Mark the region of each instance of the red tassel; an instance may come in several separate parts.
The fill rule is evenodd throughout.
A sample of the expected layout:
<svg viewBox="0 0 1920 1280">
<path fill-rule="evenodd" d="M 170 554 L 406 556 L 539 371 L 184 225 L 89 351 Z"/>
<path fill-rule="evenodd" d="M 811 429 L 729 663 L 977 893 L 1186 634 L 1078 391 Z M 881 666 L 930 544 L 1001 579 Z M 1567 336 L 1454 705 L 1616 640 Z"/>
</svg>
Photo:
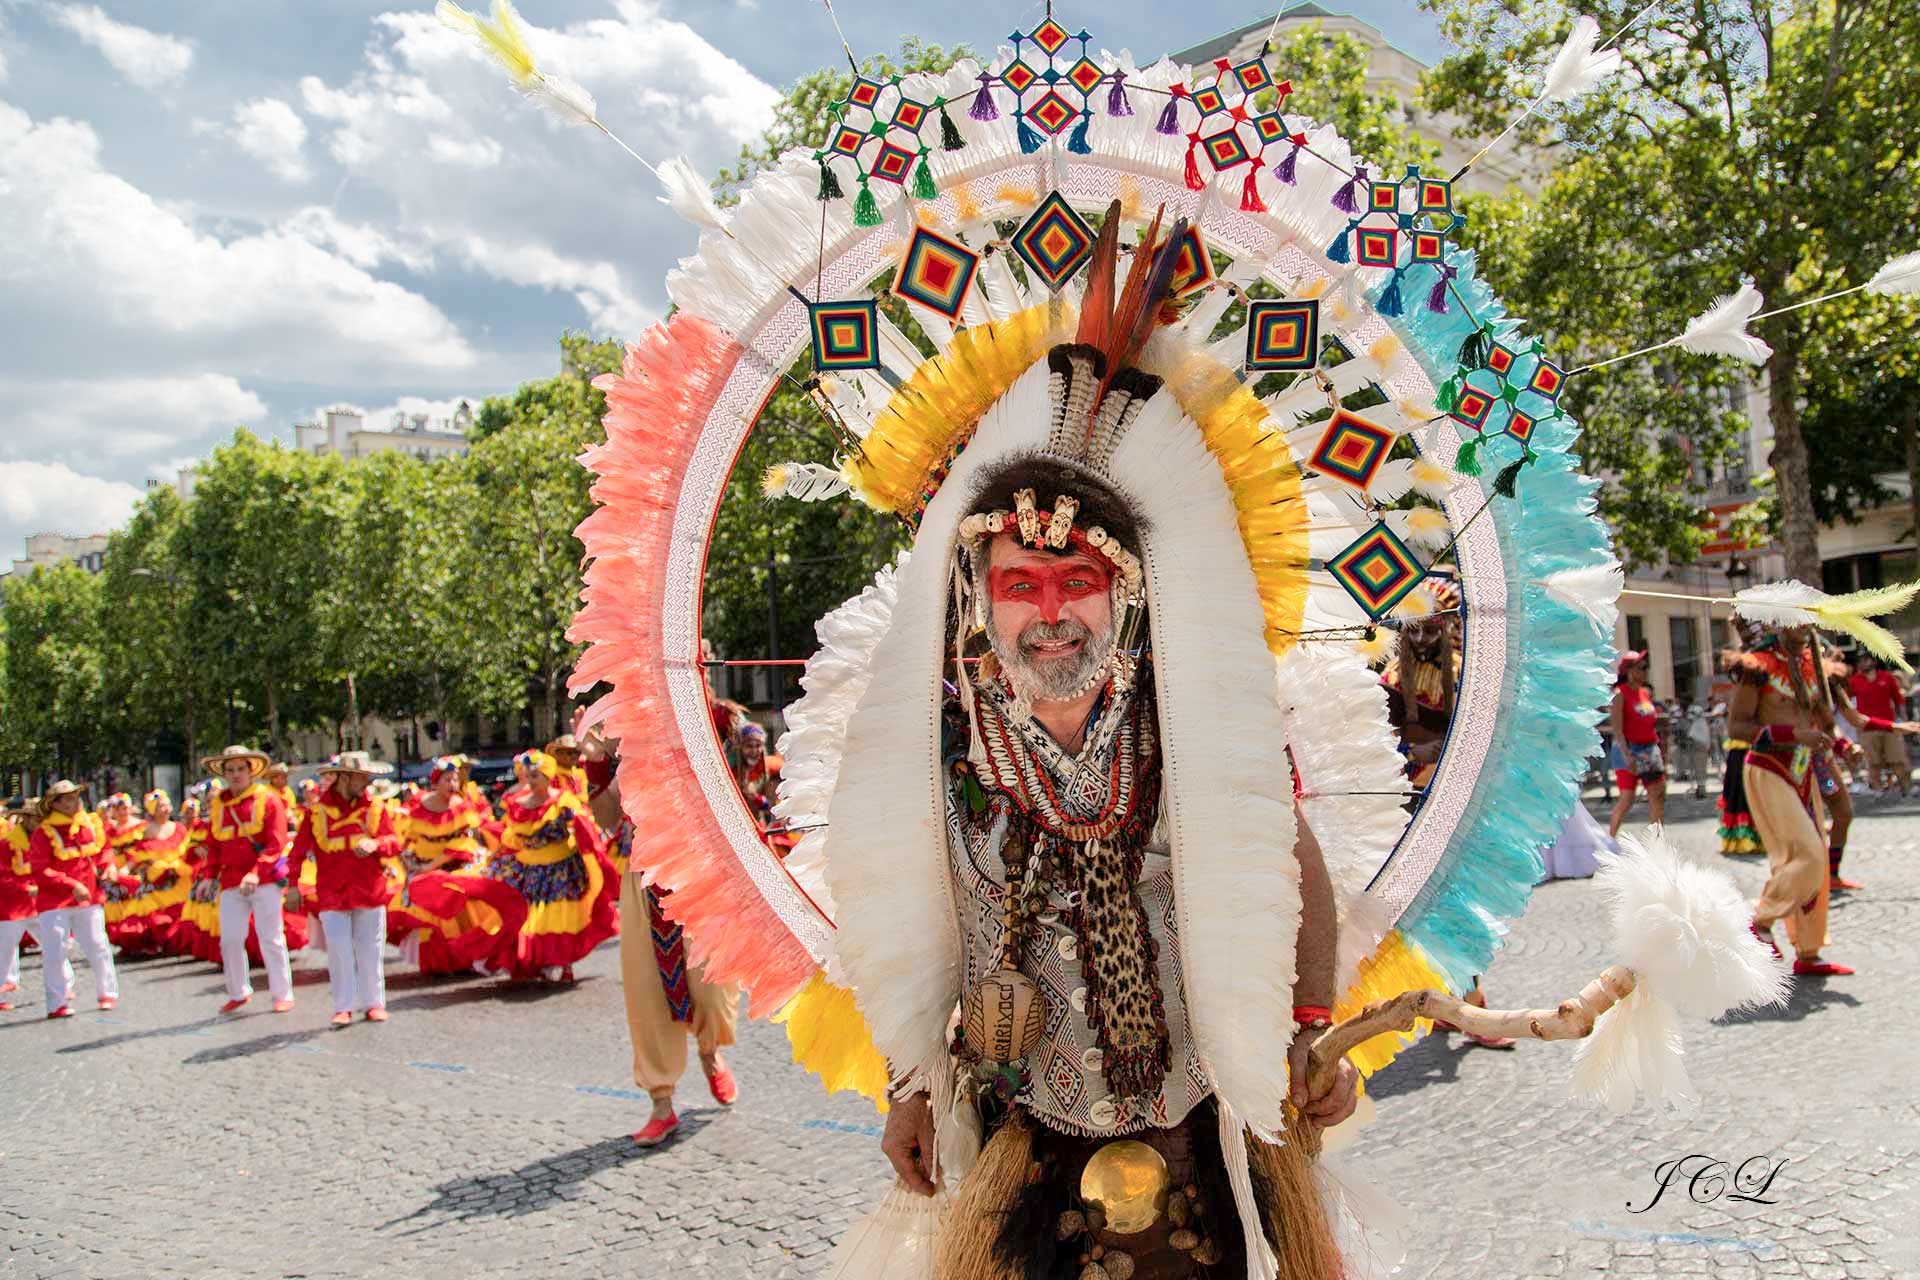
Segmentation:
<svg viewBox="0 0 1920 1280">
<path fill-rule="evenodd" d="M 1258 187 L 1258 166 L 1250 166 L 1244 182 L 1240 209 L 1245 212 L 1266 213 L 1268 209 L 1261 196 Z"/>
<path fill-rule="evenodd" d="M 1189 190 L 1198 191 L 1203 189 L 1204 185 L 1198 169 L 1196 153 L 1199 135 L 1191 135 L 1185 157 L 1185 184 Z"/>
</svg>

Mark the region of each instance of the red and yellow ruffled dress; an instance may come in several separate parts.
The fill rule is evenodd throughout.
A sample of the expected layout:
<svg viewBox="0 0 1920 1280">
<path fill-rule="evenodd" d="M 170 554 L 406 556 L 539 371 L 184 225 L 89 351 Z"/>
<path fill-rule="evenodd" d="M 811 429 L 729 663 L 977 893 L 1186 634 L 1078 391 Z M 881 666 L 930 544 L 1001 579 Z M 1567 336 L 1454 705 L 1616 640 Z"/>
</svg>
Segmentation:
<svg viewBox="0 0 1920 1280">
<path fill-rule="evenodd" d="M 123 869 L 133 882 L 131 896 L 126 900 L 116 936 L 114 922 L 109 918 L 109 939 L 126 951 L 152 954 L 169 949 L 190 889 L 190 869 L 186 863 L 187 829 L 182 823 L 170 820 L 159 836 L 147 836 L 147 823 L 137 824 L 134 840 L 127 847 Z"/>
<path fill-rule="evenodd" d="M 534 975 L 544 968 L 571 966 L 618 932 L 617 894 L 610 886 L 617 882 L 604 838 L 581 797 L 555 786 L 543 806 L 530 804 L 524 791 L 508 795 L 502 848 L 487 866 L 486 875 L 513 888 L 527 904 L 527 915 L 505 965 L 517 975 Z"/>
<path fill-rule="evenodd" d="M 144 820 L 108 828 L 105 833 L 107 847 L 110 853 L 112 872 L 100 876 L 104 922 L 109 943 L 130 952 L 141 952 L 151 947 L 146 920 L 135 918 L 132 907 L 139 885 L 132 873 L 132 852 L 144 829 Z"/>
<path fill-rule="evenodd" d="M 388 906 L 388 938 L 423 974 L 457 972 L 483 962 L 496 969 L 510 966 L 519 932 L 527 920 L 527 904 L 509 884 L 482 874 L 485 852 L 481 843 L 482 811 L 463 795 L 455 798 L 446 810 L 434 810 L 422 794 L 409 799 L 401 824 L 407 872 L 406 885 Z"/>
<path fill-rule="evenodd" d="M 188 826 L 182 860 L 190 871 L 187 900 L 180 906 L 176 923 L 168 942 L 169 950 L 214 963 L 220 963 L 218 910 L 219 874 L 206 850 L 209 827 L 204 817 Z"/>
</svg>

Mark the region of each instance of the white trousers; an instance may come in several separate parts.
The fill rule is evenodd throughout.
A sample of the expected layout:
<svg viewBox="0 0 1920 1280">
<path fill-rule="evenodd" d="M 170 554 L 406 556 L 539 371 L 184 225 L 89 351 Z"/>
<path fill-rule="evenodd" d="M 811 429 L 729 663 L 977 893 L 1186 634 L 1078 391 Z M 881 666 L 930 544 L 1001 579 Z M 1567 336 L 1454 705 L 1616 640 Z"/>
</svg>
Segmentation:
<svg viewBox="0 0 1920 1280">
<path fill-rule="evenodd" d="M 319 916 L 325 937 L 330 986 L 334 1011 L 351 1013 L 365 1009 L 385 1007 L 383 955 L 386 933 L 386 911 L 383 906 L 339 911 L 321 911 Z"/>
<path fill-rule="evenodd" d="M 229 999 L 241 999 L 252 994 L 246 945 L 250 921 L 257 936 L 272 997 L 275 1001 L 292 999 L 291 969 L 282 916 L 282 887 L 276 884 L 262 883 L 251 894 L 241 889 L 222 889 L 218 899 L 221 957 Z"/>
<path fill-rule="evenodd" d="M 35 933 L 42 946 L 44 987 L 47 1011 L 52 1011 L 69 1003 L 73 996 L 72 968 L 64 960 L 68 937 L 74 938 L 93 972 L 97 997 L 118 999 L 117 976 L 106 933 L 103 906 L 76 906 L 44 911 L 37 917 Z"/>
<path fill-rule="evenodd" d="M 0 921 L 0 987 L 17 984 L 19 976 L 19 956 L 22 937 L 34 920 L 30 918 L 14 921 Z"/>
</svg>

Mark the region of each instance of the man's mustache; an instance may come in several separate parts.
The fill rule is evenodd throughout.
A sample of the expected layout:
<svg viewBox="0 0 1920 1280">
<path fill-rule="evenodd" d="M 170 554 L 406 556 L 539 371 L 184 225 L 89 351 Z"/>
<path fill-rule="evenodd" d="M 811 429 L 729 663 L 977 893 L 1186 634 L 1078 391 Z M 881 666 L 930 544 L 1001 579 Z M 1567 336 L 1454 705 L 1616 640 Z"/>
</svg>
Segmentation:
<svg viewBox="0 0 1920 1280">
<path fill-rule="evenodd" d="M 1073 641 L 1089 642 L 1092 638 L 1091 629 L 1081 622 L 1071 619 L 1063 619 L 1057 623 L 1035 622 L 1022 631 L 1017 645 L 1023 656 L 1032 659 L 1039 656 L 1034 653 L 1033 648 L 1037 644 Z"/>
</svg>

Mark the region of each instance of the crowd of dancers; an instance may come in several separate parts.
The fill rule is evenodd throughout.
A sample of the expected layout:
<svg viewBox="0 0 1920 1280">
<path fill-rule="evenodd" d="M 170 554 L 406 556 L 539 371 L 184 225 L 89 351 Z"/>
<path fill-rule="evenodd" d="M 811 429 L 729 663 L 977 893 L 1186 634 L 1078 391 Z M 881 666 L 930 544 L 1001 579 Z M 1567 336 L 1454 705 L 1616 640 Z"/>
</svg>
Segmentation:
<svg viewBox="0 0 1920 1280">
<path fill-rule="evenodd" d="M 66 953 L 71 938 L 93 973 L 98 1007 L 111 1010 L 119 999 L 114 956 L 183 955 L 221 965 L 227 989 L 222 1013 L 236 1013 L 253 999 L 252 969 L 263 969 L 274 1013 L 294 1008 L 290 954 L 312 947 L 326 951 L 334 1025 L 387 1020 L 384 960 L 389 943 L 424 974 L 475 970 L 530 982 L 572 982 L 573 965 L 617 932 L 621 869 L 588 805 L 590 768 L 611 771 L 606 760 L 583 761 L 580 743 L 570 734 L 514 758 L 516 780 L 495 809 L 461 755 L 436 758 L 424 786 L 394 787 L 391 766 L 354 751 L 336 756 L 296 789 L 287 785 L 288 767 L 255 750 L 237 745 L 203 761 L 211 777 L 174 805 L 167 791 L 111 795 L 89 810 L 84 786 L 56 781 L 34 802 L 10 800 L 1 828 L 6 854 L 0 870 L 0 1011 L 11 1010 L 23 945 L 42 949 L 46 1017 L 73 1016 L 75 975 Z"/>
</svg>

